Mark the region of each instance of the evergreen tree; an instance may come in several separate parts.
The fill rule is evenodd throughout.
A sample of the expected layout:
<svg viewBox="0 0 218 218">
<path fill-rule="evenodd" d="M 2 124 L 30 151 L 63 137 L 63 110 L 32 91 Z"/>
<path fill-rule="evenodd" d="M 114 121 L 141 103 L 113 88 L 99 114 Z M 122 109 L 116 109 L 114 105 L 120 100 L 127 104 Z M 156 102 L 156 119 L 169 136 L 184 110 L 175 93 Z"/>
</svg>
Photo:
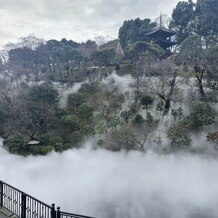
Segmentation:
<svg viewBox="0 0 218 218">
<path fill-rule="evenodd" d="M 147 41 L 146 34 L 152 30 L 153 28 L 157 26 L 158 25 L 154 22 L 150 22 L 152 21 L 150 19 L 146 19 L 142 20 L 138 18 L 134 20 L 125 20 L 122 26 L 119 30 L 119 38 L 122 48 L 125 49 L 130 45 L 138 41 Z"/>
<path fill-rule="evenodd" d="M 192 27 L 192 21 L 194 17 L 194 5 L 192 1 L 190 0 L 188 2 L 182 1 L 178 2 L 178 3 L 176 7 L 173 11 L 172 15 L 172 19 L 170 23 L 170 28 L 172 28 L 176 30 L 177 34 L 177 36 L 176 34 L 178 44 L 179 44 L 185 39 L 193 32 Z"/>
<path fill-rule="evenodd" d="M 203 37 L 204 43 L 206 48 L 210 47 L 218 43 L 218 1 L 216 0 L 198 0 L 196 4 L 195 16 L 196 16 L 195 20 L 196 26 L 196 33 Z"/>
</svg>

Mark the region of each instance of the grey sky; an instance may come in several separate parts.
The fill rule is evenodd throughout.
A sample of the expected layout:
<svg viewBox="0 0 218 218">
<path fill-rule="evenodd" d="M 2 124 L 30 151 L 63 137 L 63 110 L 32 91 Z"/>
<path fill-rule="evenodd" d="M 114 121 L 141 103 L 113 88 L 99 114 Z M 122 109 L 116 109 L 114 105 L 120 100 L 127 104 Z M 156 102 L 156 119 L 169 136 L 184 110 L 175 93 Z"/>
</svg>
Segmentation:
<svg viewBox="0 0 218 218">
<path fill-rule="evenodd" d="M 17 38 L 32 34 L 45 39 L 59 39 L 63 38 L 72 39 L 78 41 L 84 41 L 88 39 L 92 39 L 96 36 L 101 35 L 111 35 L 113 38 L 117 36 L 119 27 L 120 27 L 125 19 L 130 19 L 138 17 L 143 18 L 155 18 L 162 12 L 170 15 L 178 0 L 0 0 L 0 46 L 9 42 L 16 41 Z"/>
</svg>

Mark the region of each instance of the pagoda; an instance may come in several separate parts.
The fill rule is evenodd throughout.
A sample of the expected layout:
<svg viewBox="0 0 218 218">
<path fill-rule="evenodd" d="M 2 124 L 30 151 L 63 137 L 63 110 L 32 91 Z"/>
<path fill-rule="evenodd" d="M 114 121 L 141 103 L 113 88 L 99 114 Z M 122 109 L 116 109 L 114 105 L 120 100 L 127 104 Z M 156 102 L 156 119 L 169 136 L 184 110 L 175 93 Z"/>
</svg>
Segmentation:
<svg viewBox="0 0 218 218">
<path fill-rule="evenodd" d="M 160 17 L 160 22 L 159 27 L 155 29 L 146 35 L 149 39 L 152 43 L 153 42 L 157 44 L 165 50 L 170 50 L 170 49 L 172 46 L 177 44 L 176 42 L 172 41 L 172 35 L 173 37 L 176 33 L 175 31 L 168 29 L 164 27 L 163 28 L 162 21 L 162 14 Z"/>
</svg>

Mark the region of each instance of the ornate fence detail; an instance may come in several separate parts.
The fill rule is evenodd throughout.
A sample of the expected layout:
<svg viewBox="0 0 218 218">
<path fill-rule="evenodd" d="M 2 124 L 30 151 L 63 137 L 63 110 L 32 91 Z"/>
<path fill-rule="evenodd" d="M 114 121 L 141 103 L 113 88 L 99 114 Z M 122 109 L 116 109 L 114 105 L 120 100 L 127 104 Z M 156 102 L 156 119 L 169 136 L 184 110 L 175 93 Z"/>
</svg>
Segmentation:
<svg viewBox="0 0 218 218">
<path fill-rule="evenodd" d="M 52 204 L 52 206 L 50 206 L 31 196 L 17 189 L 8 184 L 1 181 L 0 182 L 0 207 L 6 209 L 21 218 L 93 218 L 91 217 L 74 214 L 60 211 L 60 207 L 57 207 L 57 211 L 55 208 L 55 204 Z"/>
</svg>

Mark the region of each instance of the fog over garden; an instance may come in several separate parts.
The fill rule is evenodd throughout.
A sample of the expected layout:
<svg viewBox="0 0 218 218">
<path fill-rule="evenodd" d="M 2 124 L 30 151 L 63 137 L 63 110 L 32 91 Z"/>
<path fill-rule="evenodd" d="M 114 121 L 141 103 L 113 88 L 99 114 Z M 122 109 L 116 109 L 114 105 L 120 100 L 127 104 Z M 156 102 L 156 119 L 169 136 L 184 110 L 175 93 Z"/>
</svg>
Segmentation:
<svg viewBox="0 0 218 218">
<path fill-rule="evenodd" d="M 4 44 L 0 52 L 0 179 L 50 205 L 54 202 L 65 211 L 101 218 L 214 218 L 218 216 L 218 97 L 218 1 L 214 0 L 176 1 L 171 14 L 161 13 L 158 18 L 150 17 L 130 18 L 123 21 L 116 37 L 108 35 L 98 35 L 83 42 L 67 38 L 46 40 L 31 33 L 15 41 Z M 96 5 L 96 17 L 100 13 Z M 129 6 L 133 3 L 125 2 Z"/>
</svg>

